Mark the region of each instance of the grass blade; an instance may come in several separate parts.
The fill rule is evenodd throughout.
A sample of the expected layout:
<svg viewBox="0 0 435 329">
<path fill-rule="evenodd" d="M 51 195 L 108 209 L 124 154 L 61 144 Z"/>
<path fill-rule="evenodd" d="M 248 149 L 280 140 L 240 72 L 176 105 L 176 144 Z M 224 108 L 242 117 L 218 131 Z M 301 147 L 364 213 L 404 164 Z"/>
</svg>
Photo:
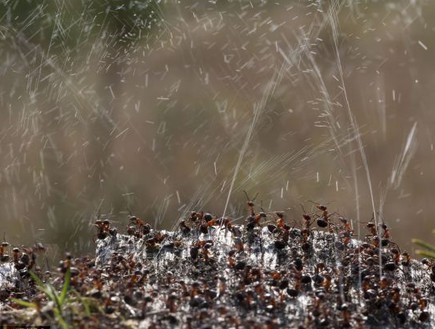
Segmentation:
<svg viewBox="0 0 435 329">
<path fill-rule="evenodd" d="M 430 258 L 435 259 L 435 252 L 424 250 L 416 250 L 416 254 L 417 254 L 421 256 Z"/>
<path fill-rule="evenodd" d="M 11 301 L 19 305 L 24 307 L 38 309 L 38 307 L 36 303 L 28 302 L 23 300 L 12 298 Z"/>
<path fill-rule="evenodd" d="M 419 239 L 412 239 L 412 242 L 417 245 L 425 249 L 426 249 L 431 252 L 435 252 L 435 246 L 432 245 L 426 242 Z"/>
<path fill-rule="evenodd" d="M 68 268 L 65 274 L 63 289 L 62 290 L 59 299 L 60 305 L 63 305 L 67 296 L 70 286 L 71 272 L 70 268 Z"/>
</svg>

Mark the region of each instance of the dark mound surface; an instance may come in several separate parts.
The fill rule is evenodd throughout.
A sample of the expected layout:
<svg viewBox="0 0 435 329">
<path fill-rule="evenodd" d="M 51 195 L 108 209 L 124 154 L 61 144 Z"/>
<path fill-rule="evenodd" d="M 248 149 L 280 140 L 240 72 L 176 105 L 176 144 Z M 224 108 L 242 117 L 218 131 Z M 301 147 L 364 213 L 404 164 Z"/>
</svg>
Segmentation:
<svg viewBox="0 0 435 329">
<path fill-rule="evenodd" d="M 36 273 L 61 291 L 65 272 L 71 273 L 69 298 L 62 311 L 62 318 L 75 327 L 102 327 L 109 326 L 151 328 L 402 328 L 431 328 L 435 326 L 434 298 L 435 262 L 427 260 L 414 261 L 392 241 L 386 225 L 367 224 L 367 235 L 360 241 L 354 240 L 351 226 L 345 218 L 335 218 L 319 207 L 320 214 L 304 215 L 302 227 L 291 227 L 286 224 L 282 213 L 267 214 L 251 211 L 244 225 L 233 225 L 229 219 L 222 219 L 206 213 L 194 213 L 181 222 L 178 229 L 172 232 L 155 230 L 137 217 L 130 217 L 127 234 L 120 234 L 106 221 L 97 220 L 97 247 L 95 259 L 67 257 L 60 265 L 59 275 Z M 26 321 L 41 324 L 53 323 L 58 320 L 48 297 L 39 293 L 25 266 L 5 279 L 1 287 L 2 323 L 22 323 Z M 32 301 L 37 300 L 40 306 L 35 312 L 18 312 L 19 305 L 13 302 L 12 297 Z M 3 262 L 2 267 L 14 265 L 18 268 L 19 260 Z"/>
</svg>

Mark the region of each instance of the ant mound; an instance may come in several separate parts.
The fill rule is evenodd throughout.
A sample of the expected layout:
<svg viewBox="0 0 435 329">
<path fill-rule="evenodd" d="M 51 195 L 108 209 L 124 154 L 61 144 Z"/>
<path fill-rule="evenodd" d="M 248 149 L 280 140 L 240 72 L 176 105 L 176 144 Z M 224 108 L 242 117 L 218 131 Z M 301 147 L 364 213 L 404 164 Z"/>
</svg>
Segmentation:
<svg viewBox="0 0 435 329">
<path fill-rule="evenodd" d="M 179 229 L 173 232 L 155 230 L 135 216 L 131 217 L 127 235 L 121 235 L 100 224 L 97 246 L 96 266 L 107 275 L 106 294 L 122 291 L 121 302 L 133 318 L 140 319 L 140 327 L 209 328 L 278 328 L 339 328 L 430 328 L 435 327 L 435 262 L 427 260 L 415 261 L 392 242 L 386 225 L 381 225 L 378 231 L 372 222 L 367 225 L 371 234 L 361 242 L 352 238 L 353 233 L 347 220 L 341 217 L 335 220 L 330 216 L 319 216 L 316 225 L 326 230 L 311 227 L 311 216 L 304 215 L 305 224 L 299 229 L 285 224 L 283 213 L 277 213 L 276 224 L 260 225 L 265 213 L 254 214 L 253 210 L 245 225 L 232 225 L 229 219 L 219 219 L 209 214 L 193 212 L 189 219 L 181 221 Z"/>
<path fill-rule="evenodd" d="M 319 206 L 320 214 L 312 217 L 304 214 L 302 227 L 291 227 L 285 223 L 284 213 L 276 212 L 273 221 L 263 213 L 256 213 L 250 205 L 250 213 L 244 225 L 235 225 L 228 219 L 201 212 L 192 212 L 174 231 L 156 230 L 137 217 L 131 216 L 126 234 L 121 234 L 106 220 L 97 220 L 96 257 L 73 258 L 69 255 L 59 263 L 59 273 L 44 273 L 38 266 L 31 248 L 14 248 L 10 258 L 7 254 L 7 246 L 3 249 L 0 267 L 0 324 L 69 325 L 73 327 L 128 328 L 422 328 L 435 328 L 435 261 L 424 259 L 420 261 L 413 260 L 392 241 L 387 225 L 367 224 L 368 234 L 361 240 L 354 239 L 352 228 L 347 219 L 328 214 L 326 207 Z M 34 310 L 28 310 L 22 306 L 33 305 Z"/>
</svg>

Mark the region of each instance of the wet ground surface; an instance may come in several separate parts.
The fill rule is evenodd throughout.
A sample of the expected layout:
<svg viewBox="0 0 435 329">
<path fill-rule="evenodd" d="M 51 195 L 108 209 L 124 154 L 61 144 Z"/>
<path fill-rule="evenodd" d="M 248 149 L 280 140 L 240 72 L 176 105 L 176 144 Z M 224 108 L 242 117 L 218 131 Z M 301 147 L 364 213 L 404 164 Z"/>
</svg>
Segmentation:
<svg viewBox="0 0 435 329">
<path fill-rule="evenodd" d="M 288 226 L 282 213 L 267 214 L 251 212 L 243 225 L 233 225 L 229 219 L 222 219 L 204 212 L 194 212 L 173 231 L 161 231 L 152 229 L 149 224 L 134 216 L 130 217 L 126 234 L 121 234 L 106 220 L 97 220 L 96 257 L 75 259 L 69 255 L 59 265 L 59 273 L 44 273 L 31 265 L 31 261 L 23 266 L 25 252 L 20 250 L 0 266 L 2 324 L 32 323 L 41 324 L 53 323 L 58 320 L 47 297 L 40 293 L 28 273 L 30 269 L 58 289 L 62 288 L 65 273 L 71 272 L 70 300 L 63 308 L 62 318 L 76 327 L 110 326 L 116 318 L 117 327 L 162 328 L 288 328 L 433 328 L 435 315 L 435 262 L 430 260 L 413 260 L 392 241 L 388 227 L 371 223 L 367 224 L 367 235 L 359 240 L 354 239 L 352 229 L 345 218 L 334 218 L 325 211 L 305 216 L 300 227 Z M 39 306 L 36 310 L 22 309 L 12 298 L 36 301 Z"/>
</svg>

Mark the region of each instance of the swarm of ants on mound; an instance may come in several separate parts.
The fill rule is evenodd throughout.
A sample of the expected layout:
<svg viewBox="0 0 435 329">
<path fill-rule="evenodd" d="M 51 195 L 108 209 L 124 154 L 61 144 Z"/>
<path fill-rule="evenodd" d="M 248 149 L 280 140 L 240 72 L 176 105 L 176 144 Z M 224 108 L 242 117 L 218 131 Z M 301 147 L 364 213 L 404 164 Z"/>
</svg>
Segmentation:
<svg viewBox="0 0 435 329">
<path fill-rule="evenodd" d="M 435 262 L 431 260 L 413 260 L 393 242 L 387 225 L 368 222 L 366 235 L 360 240 L 355 239 L 351 221 L 327 210 L 327 206 L 319 205 L 314 213 L 303 213 L 301 225 L 290 225 L 283 212 L 268 213 L 255 211 L 254 201 L 248 200 L 248 217 L 243 225 L 236 225 L 228 218 L 220 218 L 201 211 L 195 211 L 180 221 L 177 229 L 173 231 L 157 230 L 136 216 L 129 216 L 126 235 L 119 233 L 108 220 L 96 220 L 96 257 L 74 259 L 70 256 L 60 263 L 58 276 L 33 269 L 40 278 L 61 289 L 68 279 L 71 301 L 60 313 L 65 321 L 79 327 L 105 326 L 117 319 L 115 327 L 166 328 L 364 328 L 435 328 Z M 34 312 L 32 321 L 44 324 L 56 320 L 45 296 L 36 290 L 34 280 L 27 273 L 32 268 L 20 269 L 20 250 L 12 262 L 18 270 L 17 281 L 13 287 L 3 288 L 0 301 L 13 309 L 20 307 L 11 298 L 24 298 L 38 301 L 39 308 Z M 2 321 L 14 319 L 10 311 Z"/>
</svg>

